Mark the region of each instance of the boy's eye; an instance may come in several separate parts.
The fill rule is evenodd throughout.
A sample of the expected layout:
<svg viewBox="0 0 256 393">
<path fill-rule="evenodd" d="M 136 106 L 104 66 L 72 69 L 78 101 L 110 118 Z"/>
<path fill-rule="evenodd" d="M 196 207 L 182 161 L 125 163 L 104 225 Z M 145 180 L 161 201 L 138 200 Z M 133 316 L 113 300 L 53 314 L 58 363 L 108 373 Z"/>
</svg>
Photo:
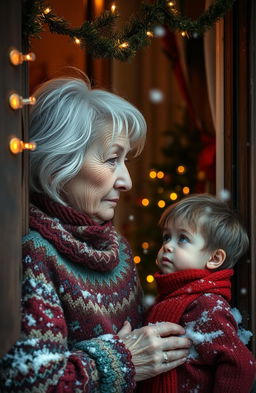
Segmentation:
<svg viewBox="0 0 256 393">
<path fill-rule="evenodd" d="M 186 235 L 182 234 L 179 236 L 179 242 L 181 243 L 185 243 L 189 242 L 189 239 Z"/>
<path fill-rule="evenodd" d="M 164 243 L 168 242 L 171 238 L 172 237 L 168 234 L 164 234 L 163 237 L 163 243 Z"/>
</svg>

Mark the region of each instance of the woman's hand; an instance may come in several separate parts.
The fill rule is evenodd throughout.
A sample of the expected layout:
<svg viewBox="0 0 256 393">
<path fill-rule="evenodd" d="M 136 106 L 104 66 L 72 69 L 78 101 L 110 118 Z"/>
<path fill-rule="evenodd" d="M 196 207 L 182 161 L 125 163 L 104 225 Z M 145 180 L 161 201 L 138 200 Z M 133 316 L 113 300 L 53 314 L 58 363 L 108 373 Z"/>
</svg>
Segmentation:
<svg viewBox="0 0 256 393">
<path fill-rule="evenodd" d="M 163 322 L 153 325 L 146 326 L 132 331 L 129 322 L 126 321 L 118 334 L 121 339 L 132 354 L 132 359 L 136 372 L 135 380 L 138 382 L 155 376 L 159 374 L 170 370 L 180 365 L 186 361 L 186 357 L 188 353 L 188 349 L 191 345 L 191 341 L 183 337 L 178 337 L 178 335 L 182 335 L 186 332 L 182 327 L 176 324 L 167 322 Z"/>
</svg>

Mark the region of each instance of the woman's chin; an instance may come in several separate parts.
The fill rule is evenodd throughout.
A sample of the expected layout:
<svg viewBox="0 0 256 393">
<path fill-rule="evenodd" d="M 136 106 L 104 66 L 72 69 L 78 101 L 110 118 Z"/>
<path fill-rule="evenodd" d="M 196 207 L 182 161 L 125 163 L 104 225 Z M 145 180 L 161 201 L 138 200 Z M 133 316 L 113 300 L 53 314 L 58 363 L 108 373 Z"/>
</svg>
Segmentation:
<svg viewBox="0 0 256 393">
<path fill-rule="evenodd" d="M 104 222 L 111 221 L 114 217 L 114 210 L 112 211 L 105 211 L 104 213 L 100 214 L 89 215 L 92 220 L 100 224 L 103 224 Z"/>
</svg>

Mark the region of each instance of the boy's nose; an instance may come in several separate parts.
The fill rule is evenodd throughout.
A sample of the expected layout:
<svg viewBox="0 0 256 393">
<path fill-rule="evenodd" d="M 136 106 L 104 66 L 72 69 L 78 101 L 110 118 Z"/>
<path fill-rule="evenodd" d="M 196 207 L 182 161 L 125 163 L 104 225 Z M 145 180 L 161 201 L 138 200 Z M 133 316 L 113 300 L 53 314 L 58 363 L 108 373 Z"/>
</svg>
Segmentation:
<svg viewBox="0 0 256 393">
<path fill-rule="evenodd" d="M 166 242 L 163 247 L 166 252 L 173 252 L 174 250 L 173 244 L 169 241 L 170 242 Z"/>
</svg>

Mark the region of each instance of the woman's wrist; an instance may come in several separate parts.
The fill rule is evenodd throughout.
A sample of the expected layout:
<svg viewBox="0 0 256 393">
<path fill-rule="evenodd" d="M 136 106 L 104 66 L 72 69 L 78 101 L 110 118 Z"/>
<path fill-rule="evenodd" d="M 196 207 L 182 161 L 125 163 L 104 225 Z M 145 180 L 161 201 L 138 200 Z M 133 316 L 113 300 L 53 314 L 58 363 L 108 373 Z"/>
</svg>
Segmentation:
<svg viewBox="0 0 256 393">
<path fill-rule="evenodd" d="M 86 352 L 90 358 L 94 359 L 100 378 L 100 393 L 130 393 L 134 391 L 136 383 L 135 382 L 135 368 L 132 361 L 132 356 L 129 350 L 118 336 L 115 336 L 111 334 L 106 334 L 90 340 L 79 342 L 75 345 L 75 348 Z"/>
</svg>

